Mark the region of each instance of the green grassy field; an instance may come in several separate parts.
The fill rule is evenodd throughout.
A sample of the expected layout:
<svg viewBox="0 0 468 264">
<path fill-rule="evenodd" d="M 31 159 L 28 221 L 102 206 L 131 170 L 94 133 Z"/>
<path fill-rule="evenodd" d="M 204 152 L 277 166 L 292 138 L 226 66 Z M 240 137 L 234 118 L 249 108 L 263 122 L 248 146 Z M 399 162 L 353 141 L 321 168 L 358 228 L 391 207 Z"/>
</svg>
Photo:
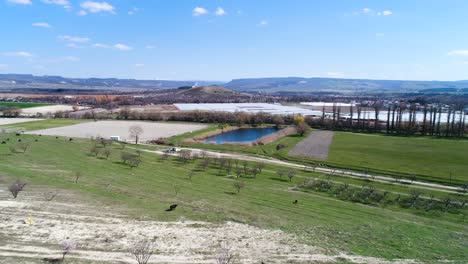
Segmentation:
<svg viewBox="0 0 468 264">
<path fill-rule="evenodd" d="M 395 172 L 409 174 L 416 174 L 421 179 L 450 184 L 462 184 L 468 182 L 468 140 L 460 140 L 435 139 L 424 137 L 402 137 L 336 132 L 330 148 L 329 156 L 327 162 L 375 170 Z"/>
<path fill-rule="evenodd" d="M 12 107 L 27 108 L 37 107 L 44 106 L 48 106 L 51 104 L 40 103 L 36 103 L 18 102 L 0 102 L 0 106 Z"/>
<path fill-rule="evenodd" d="M 275 173 L 278 167 L 268 165 L 257 178 L 242 178 L 246 185 L 239 194 L 234 194 L 233 179 L 212 166 L 206 172 L 198 171 L 191 181 L 186 176 L 199 162 L 191 162 L 184 164 L 174 158 L 164 161 L 159 160 L 158 156 L 150 153 L 143 153 L 141 166 L 133 169 L 120 162 L 120 147 L 116 145 L 112 147 L 112 153 L 109 159 L 95 157 L 87 153 L 92 143 L 88 140 L 76 140 L 69 142 L 67 138 L 43 137 L 21 135 L 22 139 L 32 143 L 28 153 L 10 153 L 8 146 L 14 142 L 0 146 L 0 170 L 8 181 L 18 178 L 24 179 L 31 185 L 36 185 L 75 190 L 92 199 L 96 199 L 108 205 L 127 208 L 129 213 L 134 216 L 147 216 L 157 220 L 176 220 L 183 216 L 189 219 L 219 222 L 228 220 L 246 223 L 266 228 L 279 229 L 296 234 L 304 242 L 329 249 L 333 252 L 344 251 L 362 255 L 392 259 L 397 258 L 414 258 L 429 262 L 436 262 L 443 259 L 449 259 L 460 263 L 468 260 L 468 230 L 467 221 L 462 214 L 445 213 L 427 214 L 417 211 L 390 206 L 385 208 L 358 204 L 339 200 L 322 193 L 294 191 L 291 188 L 300 183 L 307 177 L 317 177 L 317 174 L 299 172 L 292 182 L 279 180 Z M 177 202 L 180 206 L 171 215 L 164 212 L 168 205 Z M 73 183 L 75 172 L 81 172 L 82 176 L 78 184 Z M 297 205 L 291 204 L 296 198 L 300 201 Z M 180 190 L 176 196 L 175 187 Z M 125 151 L 133 151 L 128 146 Z M 387 188 L 383 185 L 377 188 Z"/>
<path fill-rule="evenodd" d="M 80 119 L 45 119 L 47 120 L 42 120 L 26 122 L 0 126 L 0 128 L 4 128 L 8 130 L 25 130 L 30 131 L 39 130 L 57 127 L 72 125 L 81 123 L 85 122 L 89 122 L 92 120 Z"/>
</svg>

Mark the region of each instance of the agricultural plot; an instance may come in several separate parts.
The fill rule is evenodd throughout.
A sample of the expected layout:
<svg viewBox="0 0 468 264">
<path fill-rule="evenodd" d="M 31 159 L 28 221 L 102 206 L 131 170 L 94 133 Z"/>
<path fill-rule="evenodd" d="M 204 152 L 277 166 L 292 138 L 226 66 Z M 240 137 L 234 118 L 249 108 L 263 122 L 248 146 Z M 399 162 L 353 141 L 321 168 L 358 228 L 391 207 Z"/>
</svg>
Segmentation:
<svg viewBox="0 0 468 264">
<path fill-rule="evenodd" d="M 39 103 L 18 102 L 17 102 L 0 102 L 0 107 L 4 106 L 5 107 L 18 107 L 23 109 L 30 108 L 41 107 L 45 106 L 49 106 L 49 104 Z"/>
<path fill-rule="evenodd" d="M 0 118 L 0 126 L 16 124 L 30 122 L 35 121 L 39 121 L 43 119 L 29 118 Z"/>
<path fill-rule="evenodd" d="M 112 136 L 119 136 L 124 141 L 128 141 L 132 140 L 129 134 L 130 127 L 134 126 L 138 126 L 142 128 L 143 132 L 139 137 L 139 141 L 143 142 L 164 137 L 169 137 L 197 130 L 205 128 L 207 126 L 199 124 L 177 123 L 151 122 L 131 121 L 98 121 L 94 122 L 90 122 L 77 124 L 76 125 L 60 127 L 34 131 L 29 134 L 37 134 L 68 137 L 85 138 L 99 137 L 108 138 Z"/>
<path fill-rule="evenodd" d="M 69 111 L 73 111 L 73 106 L 69 105 L 48 105 L 44 106 L 34 107 L 22 109 L 22 115 L 30 116 L 32 115 L 36 115 L 37 113 L 44 114 L 55 113 L 59 111 L 63 111 L 64 112 Z M 88 108 L 86 107 L 78 107 L 79 110 L 86 109 Z"/>
<path fill-rule="evenodd" d="M 455 184 L 459 185 L 468 182 L 468 158 L 467 154 L 468 146 L 468 140 L 435 139 L 426 137 L 399 137 L 376 135 L 336 132 L 332 143 L 328 157 L 327 162 L 344 167 L 358 168 L 362 170 L 371 170 L 383 173 L 389 172 L 406 174 L 407 176 L 414 175 L 420 179 L 448 184 Z"/>
<path fill-rule="evenodd" d="M 334 133 L 331 131 L 315 131 L 310 133 L 307 137 L 292 148 L 288 153 L 289 156 L 298 157 L 303 157 L 317 159 L 322 160 L 326 160 L 328 156 L 329 148 L 333 138 Z"/>
</svg>

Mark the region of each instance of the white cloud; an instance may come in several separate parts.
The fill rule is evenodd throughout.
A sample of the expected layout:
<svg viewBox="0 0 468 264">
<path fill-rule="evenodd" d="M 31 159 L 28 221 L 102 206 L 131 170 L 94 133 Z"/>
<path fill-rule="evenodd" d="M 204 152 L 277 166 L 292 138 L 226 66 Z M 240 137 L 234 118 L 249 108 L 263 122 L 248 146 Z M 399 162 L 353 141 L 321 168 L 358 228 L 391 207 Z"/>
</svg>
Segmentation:
<svg viewBox="0 0 468 264">
<path fill-rule="evenodd" d="M 122 44 L 118 43 L 120 44 L 116 44 L 112 47 L 115 49 L 123 51 L 128 51 L 133 49 L 132 47 Z"/>
<path fill-rule="evenodd" d="M 71 5 L 69 1 L 67 0 L 41 0 L 43 3 L 47 4 L 51 4 L 63 6 L 66 9 L 70 9 L 71 7 Z"/>
<path fill-rule="evenodd" d="M 375 33 L 376 37 L 382 37 L 386 35 L 383 33 L 376 33 L 376 35 Z"/>
<path fill-rule="evenodd" d="M 223 16 L 227 13 L 225 11 L 222 7 L 218 7 L 215 12 L 215 15 L 218 16 Z"/>
<path fill-rule="evenodd" d="M 6 64 L 0 64 L 0 70 L 2 70 L 8 68 L 8 65 Z"/>
<path fill-rule="evenodd" d="M 88 15 L 87 14 L 87 12 L 83 10 L 81 10 L 77 12 L 77 15 L 82 16 Z"/>
<path fill-rule="evenodd" d="M 153 45 L 148 45 L 144 48 L 149 49 L 154 49 L 157 47 Z"/>
<path fill-rule="evenodd" d="M 87 11 L 92 13 L 96 13 L 105 12 L 114 13 L 115 8 L 111 5 L 106 2 L 100 2 L 86 1 L 82 3 L 81 2 L 80 7 L 85 11 Z"/>
<path fill-rule="evenodd" d="M 20 51 L 16 52 L 6 52 L 1 55 L 7 56 L 14 57 L 32 57 L 32 54 L 28 52 Z"/>
<path fill-rule="evenodd" d="M 258 26 L 264 27 L 268 26 L 269 23 L 267 22 L 269 21 L 263 20 L 259 22 Z"/>
<path fill-rule="evenodd" d="M 24 5 L 28 5 L 32 4 L 32 0 L 7 0 L 8 3 L 17 4 Z"/>
<path fill-rule="evenodd" d="M 193 10 L 193 16 L 199 16 L 208 14 L 208 13 L 207 9 L 206 9 L 202 7 L 195 7 Z"/>
<path fill-rule="evenodd" d="M 139 8 L 134 7 L 129 11 L 128 12 L 127 11 L 128 15 L 133 15 L 139 11 Z"/>
<path fill-rule="evenodd" d="M 110 48 L 110 46 L 105 44 L 96 43 L 96 44 L 91 45 L 96 48 Z"/>
<path fill-rule="evenodd" d="M 392 15 L 393 13 L 393 12 L 389 10 L 386 10 L 382 11 L 382 14 L 385 16 Z"/>
<path fill-rule="evenodd" d="M 353 12 L 352 15 L 356 16 L 360 15 L 379 16 L 385 15 L 383 16 L 388 16 L 393 14 L 393 12 L 389 10 L 377 11 L 370 8 L 364 8 L 358 11 Z M 348 13 L 347 15 L 349 15 Z"/>
<path fill-rule="evenodd" d="M 133 48 L 124 44 L 120 44 L 120 43 L 113 45 L 104 44 L 98 43 L 96 43 L 92 45 L 93 47 L 98 48 L 109 49 L 113 49 L 123 51 L 128 51 L 133 50 Z"/>
<path fill-rule="evenodd" d="M 72 42 L 84 43 L 90 41 L 90 39 L 86 37 L 80 37 L 65 35 L 61 36 L 58 36 L 59 39 L 67 41 Z"/>
<path fill-rule="evenodd" d="M 51 28 L 51 27 L 48 23 L 44 22 L 36 22 L 38 23 L 33 23 L 32 26 L 37 27 Z"/>
<path fill-rule="evenodd" d="M 450 55 L 466 56 L 468 56 L 468 50 L 454 50 L 452 51 L 451 51 L 447 54 Z"/>
</svg>

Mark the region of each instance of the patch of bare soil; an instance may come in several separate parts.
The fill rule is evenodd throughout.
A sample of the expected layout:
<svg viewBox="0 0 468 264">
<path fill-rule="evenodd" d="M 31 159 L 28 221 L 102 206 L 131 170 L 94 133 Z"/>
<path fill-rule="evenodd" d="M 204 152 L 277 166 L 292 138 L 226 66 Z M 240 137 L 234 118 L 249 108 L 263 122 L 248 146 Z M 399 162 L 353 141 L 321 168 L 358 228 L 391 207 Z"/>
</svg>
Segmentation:
<svg viewBox="0 0 468 264">
<path fill-rule="evenodd" d="M 314 131 L 305 139 L 300 142 L 293 148 L 287 154 L 294 157 L 304 157 L 325 160 L 327 159 L 329 148 L 333 138 L 333 131 Z"/>
<path fill-rule="evenodd" d="M 256 141 L 256 144 L 263 145 L 271 143 L 284 137 L 292 134 L 297 133 L 297 131 L 295 127 L 287 127 L 285 128 L 280 130 L 276 132 L 262 137 Z"/>
<path fill-rule="evenodd" d="M 63 192 L 59 193 L 55 200 L 47 202 L 43 195 L 43 191 L 29 191 L 21 193 L 14 201 L 4 188 L 0 192 L 0 263 L 45 263 L 44 259 L 61 259 L 60 243 L 66 240 L 75 242 L 77 248 L 66 256 L 64 263 L 137 263 L 129 252 L 135 244 L 143 239 L 155 240 L 155 253 L 151 258 L 149 263 L 216 263 L 216 257 L 221 243 L 226 243 L 236 258 L 235 263 L 293 263 L 327 263 L 342 259 L 357 263 L 388 263 L 382 260 L 342 254 L 334 256 L 328 255 L 321 249 L 298 243 L 294 236 L 279 231 L 265 230 L 243 224 L 230 222 L 219 224 L 181 220 L 177 222 L 159 222 L 141 219 L 137 220 L 118 214 L 114 210 L 98 205 L 91 205 L 78 201 L 75 195 Z"/>
</svg>

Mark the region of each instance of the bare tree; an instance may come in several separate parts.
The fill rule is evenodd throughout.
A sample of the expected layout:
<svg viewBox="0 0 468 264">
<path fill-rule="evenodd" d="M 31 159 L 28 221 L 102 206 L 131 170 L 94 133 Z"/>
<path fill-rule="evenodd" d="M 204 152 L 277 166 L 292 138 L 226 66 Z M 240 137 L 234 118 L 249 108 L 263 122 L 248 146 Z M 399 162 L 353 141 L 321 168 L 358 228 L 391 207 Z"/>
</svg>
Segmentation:
<svg viewBox="0 0 468 264">
<path fill-rule="evenodd" d="M 237 193 L 240 193 L 240 190 L 245 187 L 245 183 L 242 181 L 237 181 L 237 180 L 233 182 L 233 186 L 237 191 Z"/>
<path fill-rule="evenodd" d="M 311 128 L 304 122 L 299 122 L 296 126 L 297 133 L 301 136 L 302 136 Z"/>
<path fill-rule="evenodd" d="M 109 157 L 111 153 L 111 149 L 107 148 L 105 148 L 103 152 L 103 154 L 107 157 L 105 158 L 109 158 Z"/>
<path fill-rule="evenodd" d="M 73 241 L 68 239 L 61 242 L 60 245 L 62 252 L 62 261 L 64 260 L 66 255 L 68 254 L 76 248 L 76 243 Z"/>
<path fill-rule="evenodd" d="M 21 150 L 22 150 L 23 153 L 25 153 L 28 149 L 30 147 L 30 143 L 26 142 L 20 142 L 17 144 L 17 148 Z"/>
<path fill-rule="evenodd" d="M 216 256 L 216 263 L 219 264 L 230 264 L 234 263 L 234 256 L 231 252 L 231 248 L 227 245 L 228 244 L 224 242 L 222 243 L 221 243 L 220 247 Z"/>
<path fill-rule="evenodd" d="M 134 139 L 135 139 L 135 144 L 138 144 L 141 134 L 145 133 L 144 132 L 142 127 L 137 125 L 134 125 L 129 128 L 130 137 Z"/>
<path fill-rule="evenodd" d="M 287 173 L 287 177 L 288 177 L 290 182 L 291 182 L 293 177 L 295 177 L 296 173 L 294 170 L 289 170 Z"/>
<path fill-rule="evenodd" d="M 188 178 L 191 182 L 193 176 L 195 175 L 195 171 L 194 170 L 190 170 L 188 174 Z"/>
<path fill-rule="evenodd" d="M 286 171 L 282 170 L 278 170 L 277 172 L 276 170 L 276 173 L 280 178 L 282 181 L 282 177 L 287 174 Z"/>
<path fill-rule="evenodd" d="M 97 146 L 96 143 L 93 143 L 93 144 L 90 148 L 89 150 L 91 154 L 95 155 L 97 158 L 98 154 L 99 156 L 100 150 Z"/>
<path fill-rule="evenodd" d="M 261 173 L 260 172 L 260 169 L 256 166 L 254 166 L 250 171 L 253 177 L 256 178 L 257 174 Z"/>
<path fill-rule="evenodd" d="M 154 242 L 149 240 L 143 240 L 134 245 L 134 246 L 131 251 L 131 252 L 138 264 L 147 264 L 154 252 Z"/>
<path fill-rule="evenodd" d="M 257 164 L 257 168 L 259 169 L 259 173 L 263 173 L 262 172 L 265 167 L 265 163 L 263 162 Z"/>
<path fill-rule="evenodd" d="M 9 190 L 13 197 L 16 199 L 18 195 L 23 189 L 26 185 L 27 183 L 20 180 L 16 180 L 15 182 L 10 185 L 8 190 Z"/>
</svg>

